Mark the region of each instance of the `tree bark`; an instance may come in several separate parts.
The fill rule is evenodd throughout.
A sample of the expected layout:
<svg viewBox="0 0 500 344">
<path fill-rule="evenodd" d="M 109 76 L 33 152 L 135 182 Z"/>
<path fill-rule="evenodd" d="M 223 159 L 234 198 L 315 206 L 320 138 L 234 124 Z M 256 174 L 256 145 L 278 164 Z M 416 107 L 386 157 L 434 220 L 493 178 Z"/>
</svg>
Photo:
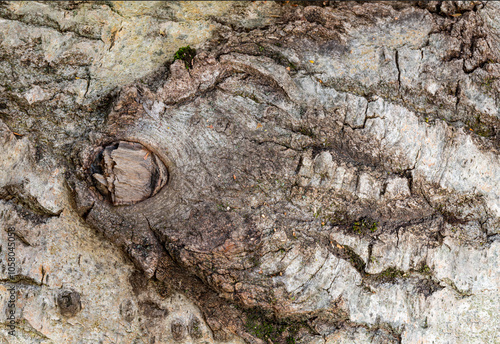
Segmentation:
<svg viewBox="0 0 500 344">
<path fill-rule="evenodd" d="M 113 2 L 1 3 L 1 98 L 2 142 L 0 188 L 2 222 L 16 233 L 21 258 L 17 280 L 4 278 L 3 285 L 16 285 L 24 319 L 30 326 L 19 327 L 20 336 L 77 344 L 81 330 L 66 322 L 56 329 L 41 312 L 41 300 L 57 293 L 59 298 L 48 306 L 51 315 L 102 322 L 85 340 L 116 336 L 115 342 L 226 341 L 332 343 L 353 338 L 355 342 L 415 343 L 442 336 L 443 343 L 498 340 L 500 272 L 498 266 L 500 215 L 499 106 L 499 6 L 492 2 L 327 2 L 317 3 L 199 3 Z M 113 278 L 126 286 L 114 298 L 83 286 L 92 283 L 94 289 L 107 288 Z M 98 299 L 113 317 L 99 319 Z M 73 253 L 87 257 L 87 269 L 76 263 Z M 477 328 L 462 327 L 464 321 L 477 324 Z M 134 328 L 127 335 L 122 320 Z M 56 254 L 50 243 L 58 243 L 61 252 Z M 5 230 L 2 253 L 9 239 Z"/>
</svg>

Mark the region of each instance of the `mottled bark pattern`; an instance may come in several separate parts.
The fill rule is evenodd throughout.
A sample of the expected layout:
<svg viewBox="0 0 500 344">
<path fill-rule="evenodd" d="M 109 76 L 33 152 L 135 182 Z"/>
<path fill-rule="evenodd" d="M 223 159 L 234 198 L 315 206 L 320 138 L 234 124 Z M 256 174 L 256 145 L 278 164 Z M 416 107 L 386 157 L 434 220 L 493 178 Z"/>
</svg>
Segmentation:
<svg viewBox="0 0 500 344">
<path fill-rule="evenodd" d="M 129 326 L 137 329 L 137 338 L 155 342 L 227 340 L 236 335 L 249 343 L 338 343 L 419 343 L 423 338 L 450 343 L 493 342 L 500 340 L 499 256 L 500 252 L 500 135 L 500 4 L 480 1 L 328 2 L 313 3 L 242 2 L 226 3 L 189 2 L 121 3 L 1 3 L 0 138 L 4 148 L 0 153 L 0 206 L 2 222 L 15 227 L 23 251 L 40 252 L 21 273 L 30 290 L 40 290 L 40 300 L 55 300 L 46 316 L 22 311 L 41 334 L 53 322 L 55 305 L 65 305 L 51 295 L 73 283 L 81 288 L 82 311 L 73 316 L 81 322 L 99 307 L 107 289 L 122 296 L 113 312 L 119 331 L 104 335 L 95 331 L 89 343 L 125 337 Z M 122 289 L 106 279 L 92 304 L 87 281 L 79 280 L 87 273 L 121 281 Z M 85 244 L 119 247 L 113 255 L 71 255 Z M 51 241 L 64 245 L 73 265 L 44 264 L 57 251 Z M 177 48 L 189 45 L 198 51 L 190 63 L 172 59 Z M 84 234 L 98 239 L 81 239 Z"/>
</svg>

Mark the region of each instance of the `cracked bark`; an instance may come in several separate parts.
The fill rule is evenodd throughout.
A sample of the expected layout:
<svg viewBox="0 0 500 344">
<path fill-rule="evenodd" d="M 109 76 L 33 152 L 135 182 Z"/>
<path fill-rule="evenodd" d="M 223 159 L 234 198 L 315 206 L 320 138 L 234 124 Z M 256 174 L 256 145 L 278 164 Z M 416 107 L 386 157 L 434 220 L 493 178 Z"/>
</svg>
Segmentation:
<svg viewBox="0 0 500 344">
<path fill-rule="evenodd" d="M 241 29 L 219 20 L 220 37 L 201 46 L 191 68 L 186 71 L 183 60 L 167 64 L 168 73 L 159 73 L 104 95 L 86 105 L 64 105 L 78 114 L 71 118 L 83 129 L 65 137 L 65 145 L 46 139 L 53 134 L 65 134 L 65 123 L 46 119 L 43 130 L 35 131 L 27 125 L 47 102 L 49 110 L 57 108 L 57 94 L 37 105 L 30 105 L 10 91 L 8 107 L 26 111 L 20 120 L 11 113 L 2 118 L 13 131 L 23 127 L 35 144 L 45 145 L 46 154 L 68 168 L 67 177 L 75 199 L 74 208 L 84 221 L 128 254 L 142 277 L 187 295 L 198 303 L 217 339 L 229 338 L 232 332 L 251 339 L 244 324 L 245 310 L 259 309 L 278 321 L 289 318 L 307 320 L 327 310 L 340 315 L 355 297 L 346 291 L 337 298 L 313 305 L 304 290 L 314 286 L 331 254 L 346 266 L 328 282 L 327 294 L 333 294 L 338 284 L 357 290 L 357 277 L 371 289 L 381 293 L 380 274 L 366 273 L 375 245 L 385 244 L 378 236 L 396 237 L 395 250 L 400 249 L 400 232 L 422 230 L 417 224 L 430 225 L 429 234 L 436 234 L 435 218 L 456 222 L 465 232 L 469 226 L 480 230 L 491 243 L 499 236 L 492 232 L 499 218 L 494 214 L 495 190 L 494 177 L 474 180 L 471 176 L 464 187 L 448 170 L 461 168 L 454 159 L 455 148 L 470 141 L 483 162 L 494 156 L 495 137 L 480 138 L 476 133 L 453 128 L 451 122 L 423 123 L 422 117 L 435 110 L 438 118 L 447 116 L 420 101 L 430 96 L 422 79 L 415 80 L 415 85 L 402 85 L 402 75 L 416 66 L 407 66 L 399 45 L 389 47 L 395 61 L 390 68 L 373 64 L 380 76 L 365 71 L 352 77 L 340 76 L 339 67 L 353 64 L 348 52 L 368 44 L 349 45 L 364 38 L 353 27 L 377 28 L 368 18 L 374 15 L 388 25 L 398 25 L 394 17 L 414 26 L 421 18 L 464 24 L 475 22 L 476 11 L 455 18 L 439 6 L 430 12 L 408 5 L 405 10 L 379 3 L 358 5 L 351 11 L 336 3 L 336 10 L 311 6 L 297 8 L 287 7 L 280 21 L 256 29 Z M 140 143 L 163 161 L 171 173 L 169 181 L 159 192 L 143 192 L 131 202 L 110 202 L 97 192 L 89 170 L 96 148 L 121 140 Z M 434 54 L 442 70 L 450 72 L 446 81 L 455 83 L 453 111 L 465 109 L 460 120 L 472 114 L 473 105 L 462 105 L 469 75 L 492 69 L 485 62 L 470 70 L 465 70 L 465 58 L 460 73 L 455 74 L 454 60 L 438 60 L 450 51 L 439 51 L 430 35 L 469 40 L 472 55 L 478 38 L 489 38 L 465 33 L 461 37 L 444 31 L 429 31 L 418 46 L 421 63 L 436 67 L 423 57 Z M 408 277 L 387 281 L 392 287 L 403 286 L 427 297 L 440 290 L 439 284 L 445 280 L 432 272 L 428 278 L 411 266 L 405 273 Z M 326 250 L 326 260 L 298 287 L 289 291 L 284 270 L 300 261 L 310 259 L 313 250 Z M 23 190 L 13 190 L 1 199 L 36 211 L 37 197 L 23 203 Z M 368 239 L 367 256 L 355 245 L 329 239 L 330 232 L 342 232 L 350 240 Z M 353 223 L 368 217 L 380 225 L 375 233 L 353 233 Z M 403 177 L 409 188 L 404 197 L 387 192 L 388 181 Z M 264 255 L 274 264 L 274 274 L 258 273 Z M 106 52 L 114 53 L 121 29 L 112 33 Z M 479 117 L 497 129 L 498 120 L 491 113 L 481 112 Z M 443 142 L 442 154 L 432 166 L 432 147 Z M 346 115 L 357 102 L 367 102 L 352 119 Z M 83 98 L 88 98 L 93 76 L 88 70 Z M 418 141 L 405 133 L 407 124 L 424 139 Z M 283 243 L 273 237 L 276 227 L 287 236 Z M 2 11 L 9 20 L 31 22 Z M 343 318 L 335 326 L 357 327 Z M 280 41 L 265 35 L 270 32 L 282 33 Z M 393 41 L 375 42 L 384 49 Z M 364 116 L 362 124 L 352 124 L 358 116 Z M 436 247 L 447 245 L 438 235 Z M 105 6 L 126 20 L 111 4 Z M 290 300 L 286 295 L 297 292 L 297 300 Z M 472 194 L 470 207 L 463 200 Z M 461 214 L 467 211 L 474 212 L 470 218 Z M 438 92 L 435 102 L 445 98 Z M 323 306 L 335 302 L 345 306 Z M 429 136 L 439 130 L 437 139 Z M 139 173 L 139 179 L 150 179 Z M 389 320 L 381 322 L 389 328 Z"/>
</svg>

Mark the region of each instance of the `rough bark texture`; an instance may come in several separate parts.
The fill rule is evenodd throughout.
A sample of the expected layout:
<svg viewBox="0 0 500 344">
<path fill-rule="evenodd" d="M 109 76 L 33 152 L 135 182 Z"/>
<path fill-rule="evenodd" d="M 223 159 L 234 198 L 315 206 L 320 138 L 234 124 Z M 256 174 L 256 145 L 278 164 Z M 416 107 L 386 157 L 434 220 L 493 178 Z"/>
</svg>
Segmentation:
<svg viewBox="0 0 500 344">
<path fill-rule="evenodd" d="M 0 165 L 1 263 L 6 266 L 9 227 L 16 235 L 17 278 L 11 280 L 3 267 L 0 292 L 2 303 L 0 341 L 11 343 L 340 343 L 500 343 L 500 172 L 498 127 L 500 123 L 500 5 L 495 2 L 468 1 L 452 2 L 235 2 L 0 2 Z M 11 285 L 17 286 L 17 337 L 8 335 L 7 302 Z M 182 60 L 181 47 L 196 48 L 196 55 Z"/>
</svg>

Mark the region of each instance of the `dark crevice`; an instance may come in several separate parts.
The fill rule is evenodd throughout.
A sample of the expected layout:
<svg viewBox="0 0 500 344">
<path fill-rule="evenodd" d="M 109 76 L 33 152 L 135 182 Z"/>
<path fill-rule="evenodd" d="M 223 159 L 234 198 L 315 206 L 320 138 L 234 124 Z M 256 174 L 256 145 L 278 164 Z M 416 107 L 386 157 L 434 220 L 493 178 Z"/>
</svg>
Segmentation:
<svg viewBox="0 0 500 344">
<path fill-rule="evenodd" d="M 25 182 L 18 184 L 13 184 L 7 185 L 0 189 L 0 199 L 7 201 L 11 200 L 15 203 L 27 209 L 32 212 L 38 216 L 45 217 L 58 217 L 62 212 L 62 210 L 56 213 L 53 212 L 41 205 L 37 199 L 26 191 L 25 186 Z"/>
<path fill-rule="evenodd" d="M 22 234 L 17 231 L 15 231 L 14 234 L 19 240 L 20 241 L 27 246 L 32 246 L 24 237 Z M 42 272 L 43 270 L 43 265 L 42 267 Z M 43 277 L 42 280 L 43 282 Z"/>
<path fill-rule="evenodd" d="M 0 14 L 0 18 L 7 20 L 20 22 L 29 27 L 40 28 L 48 29 L 58 31 L 56 32 L 63 33 L 70 32 L 81 38 L 88 39 L 94 41 L 98 41 L 103 42 L 100 37 L 95 37 L 90 35 L 86 35 L 80 32 L 61 28 L 58 22 L 54 21 L 45 22 L 41 23 L 41 22 L 35 24 L 30 20 L 28 20 L 23 16 L 16 15 L 12 13 L 7 13 L 3 12 L 5 13 Z M 44 19 L 49 19 L 48 17 Z"/>
<path fill-rule="evenodd" d="M 80 216 L 86 221 L 93 208 L 94 208 L 95 202 L 91 202 L 93 203 L 89 206 L 82 209 L 81 214 Z"/>
<path fill-rule="evenodd" d="M 42 279 L 40 283 L 35 280 L 31 277 L 23 275 L 19 275 L 15 274 L 13 278 L 1 279 L 0 278 L 0 283 L 11 283 L 17 286 L 21 285 L 22 286 L 31 286 L 40 287 L 44 285 L 43 282 L 43 276 L 42 274 Z M 42 268 L 43 270 L 43 265 Z"/>
<path fill-rule="evenodd" d="M 457 84 L 455 90 L 455 99 L 456 97 L 455 111 L 458 111 L 458 107 L 460 102 L 460 91 L 461 93 L 460 81 L 457 81 Z"/>
</svg>

